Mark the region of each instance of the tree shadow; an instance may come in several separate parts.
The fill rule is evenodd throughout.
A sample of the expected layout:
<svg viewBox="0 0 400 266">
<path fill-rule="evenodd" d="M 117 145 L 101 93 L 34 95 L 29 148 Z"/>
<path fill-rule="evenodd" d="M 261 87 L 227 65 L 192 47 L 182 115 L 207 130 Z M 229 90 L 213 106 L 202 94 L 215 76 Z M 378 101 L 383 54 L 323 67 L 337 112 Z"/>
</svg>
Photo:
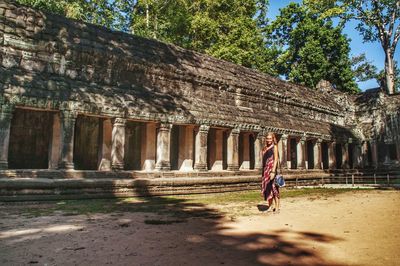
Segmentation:
<svg viewBox="0 0 400 266">
<path fill-rule="evenodd" d="M 341 265 L 325 257 L 324 251 L 319 248 L 323 243 L 329 244 L 344 240 L 332 235 L 300 231 L 290 229 L 259 232 L 253 228 L 235 229 L 236 220 L 229 215 L 230 210 L 221 211 L 207 205 L 198 203 L 178 196 L 173 197 L 152 195 L 154 188 L 149 188 L 144 180 L 135 191 L 140 197 L 140 201 L 131 201 L 126 199 L 82 201 L 76 206 L 71 206 L 46 216 L 23 218 L 17 208 L 0 208 L 0 214 L 7 218 L 0 223 L 0 263 L 9 264 L 27 263 L 30 259 L 38 263 L 77 264 L 93 265 L 98 264 L 139 265 L 219 265 L 223 264 L 248 265 Z M 41 209 L 52 209 L 44 203 L 35 207 Z M 264 220 L 268 224 L 268 214 Z"/>
</svg>

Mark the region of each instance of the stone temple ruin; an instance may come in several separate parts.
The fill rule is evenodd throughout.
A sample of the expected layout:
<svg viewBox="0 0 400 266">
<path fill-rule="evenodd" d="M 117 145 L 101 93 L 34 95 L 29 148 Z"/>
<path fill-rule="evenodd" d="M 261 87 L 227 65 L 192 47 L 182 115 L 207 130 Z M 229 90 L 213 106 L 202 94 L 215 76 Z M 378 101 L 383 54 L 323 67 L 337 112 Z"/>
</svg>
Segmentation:
<svg viewBox="0 0 400 266">
<path fill-rule="evenodd" d="M 400 161 L 400 94 L 388 95 L 377 89 L 354 95 L 338 92 L 322 81 L 317 91 L 268 76 L 257 71 L 174 46 L 41 12 L 14 3 L 8 0 L 0 0 L 0 170 L 0 195 L 12 195 L 10 187 L 19 187 L 20 194 L 38 187 L 44 191 L 63 187 L 54 180 L 71 181 L 70 188 L 83 186 L 77 179 L 95 178 L 112 179 L 112 186 L 128 178 L 131 188 L 142 182 L 159 187 L 187 184 L 184 190 L 189 187 L 211 188 L 218 183 L 220 187 L 242 188 L 257 183 L 261 165 L 260 153 L 265 133 L 271 131 L 278 134 L 281 165 L 290 174 L 322 175 L 336 169 L 397 168 Z M 53 181 L 53 187 L 37 185 L 46 178 Z M 18 177 L 25 177 L 25 183 L 18 183 Z M 32 183 L 26 184 L 26 178 L 31 178 Z"/>
</svg>

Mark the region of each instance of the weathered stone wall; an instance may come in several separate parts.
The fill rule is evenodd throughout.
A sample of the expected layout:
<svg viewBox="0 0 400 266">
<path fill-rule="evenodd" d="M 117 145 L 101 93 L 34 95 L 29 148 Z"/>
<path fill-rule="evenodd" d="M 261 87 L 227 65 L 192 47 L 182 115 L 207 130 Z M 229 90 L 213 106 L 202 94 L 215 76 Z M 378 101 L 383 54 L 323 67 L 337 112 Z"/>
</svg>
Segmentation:
<svg viewBox="0 0 400 266">
<path fill-rule="evenodd" d="M 350 132 L 345 119 L 348 111 L 324 93 L 279 80 L 249 69 L 171 45 L 126 34 L 36 11 L 13 3 L 7 0 L 1 0 L 0 5 L 0 59 L 1 63 L 0 96 L 4 102 L 19 106 L 25 106 L 56 110 L 73 109 L 83 113 L 152 121 L 194 124 L 206 124 L 225 127 L 235 127 L 245 130 L 273 130 L 278 132 L 330 139 L 332 135 Z"/>
</svg>

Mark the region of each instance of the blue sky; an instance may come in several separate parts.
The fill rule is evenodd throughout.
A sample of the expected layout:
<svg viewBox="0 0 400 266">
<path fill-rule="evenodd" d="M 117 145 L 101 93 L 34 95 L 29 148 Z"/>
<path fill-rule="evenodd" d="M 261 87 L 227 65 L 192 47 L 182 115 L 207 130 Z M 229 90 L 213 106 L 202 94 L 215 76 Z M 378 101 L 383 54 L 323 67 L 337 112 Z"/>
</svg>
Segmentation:
<svg viewBox="0 0 400 266">
<path fill-rule="evenodd" d="M 363 43 L 362 37 L 355 28 L 358 23 L 354 21 L 347 24 L 344 30 L 344 34 L 351 39 L 350 45 L 351 49 L 351 56 L 358 55 L 362 53 L 365 53 L 368 61 L 375 65 L 379 70 L 383 69 L 384 65 L 384 53 L 382 47 L 379 42 L 367 43 Z M 302 2 L 299 0 L 270 0 L 269 12 L 268 17 L 273 20 L 279 13 L 279 9 L 284 7 L 291 2 Z M 371 80 L 365 82 L 359 83 L 359 86 L 362 91 L 379 86 L 375 80 Z M 395 55 L 395 59 L 399 62 L 399 48 L 397 47 Z"/>
</svg>

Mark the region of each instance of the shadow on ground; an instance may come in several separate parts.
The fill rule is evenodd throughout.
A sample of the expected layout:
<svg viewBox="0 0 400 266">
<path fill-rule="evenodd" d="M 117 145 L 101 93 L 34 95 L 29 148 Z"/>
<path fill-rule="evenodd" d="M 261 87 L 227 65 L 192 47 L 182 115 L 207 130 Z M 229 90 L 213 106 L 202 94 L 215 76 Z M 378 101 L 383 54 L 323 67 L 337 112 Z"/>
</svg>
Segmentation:
<svg viewBox="0 0 400 266">
<path fill-rule="evenodd" d="M 121 199 L 113 200 L 79 201 L 57 210 L 50 210 L 58 203 L 24 204 L 4 205 L 0 207 L 0 217 L 8 217 L 0 221 L 0 264 L 7 265 L 21 264 L 76 265 L 186 265 L 307 265 L 333 265 L 332 261 L 326 261 L 321 251 L 313 248 L 315 243 L 330 243 L 342 240 L 333 236 L 311 232 L 301 232 L 288 229 L 284 230 L 255 233 L 233 233 L 229 225 L 233 222 L 221 212 L 201 204 L 191 202 L 186 199 L 159 196 L 147 197 L 150 192 L 142 189 L 138 193 L 145 196 L 139 201 L 132 201 Z M 32 213 L 35 208 L 43 211 L 48 210 L 53 212 L 48 216 Z M 30 207 L 29 218 L 23 210 Z"/>
</svg>

